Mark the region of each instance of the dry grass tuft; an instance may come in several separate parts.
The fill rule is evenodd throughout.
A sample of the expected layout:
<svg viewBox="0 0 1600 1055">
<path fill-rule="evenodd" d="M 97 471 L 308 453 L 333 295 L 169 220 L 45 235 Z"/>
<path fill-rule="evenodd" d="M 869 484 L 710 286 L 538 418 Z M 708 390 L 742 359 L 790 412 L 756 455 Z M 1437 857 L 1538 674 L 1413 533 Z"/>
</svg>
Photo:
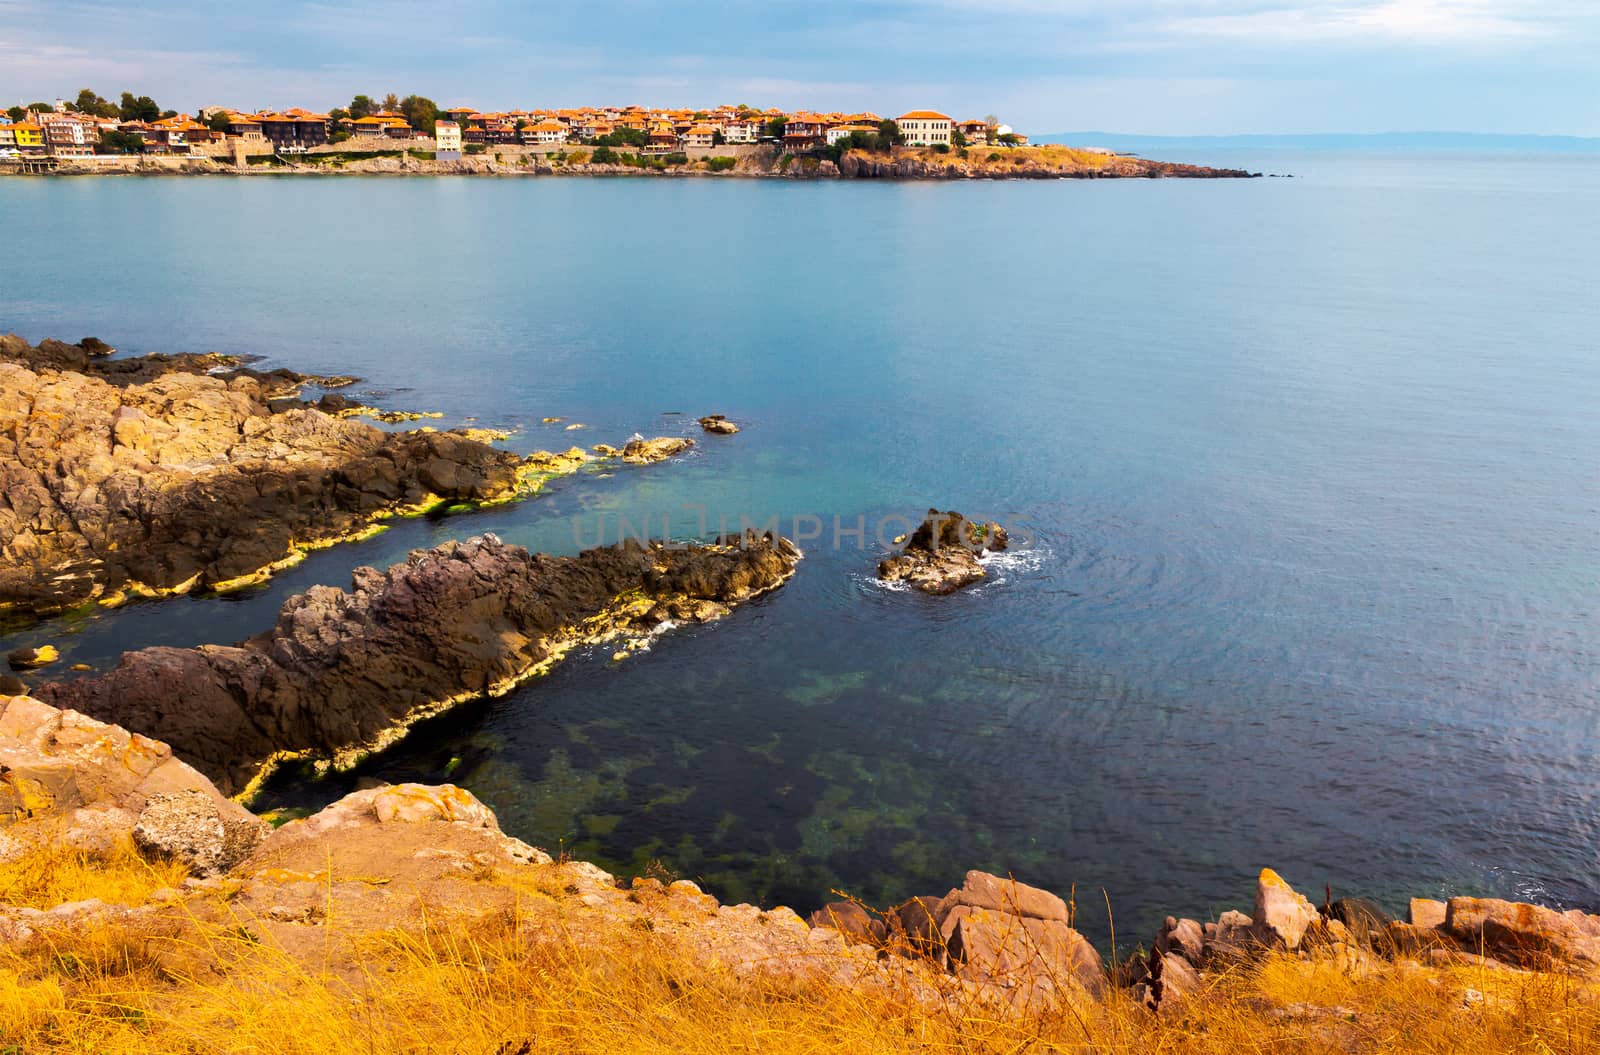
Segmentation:
<svg viewBox="0 0 1600 1055">
<path fill-rule="evenodd" d="M 47 846 L 15 861 L 0 862 L 0 905 L 47 909 L 65 903 L 95 899 L 114 904 L 143 905 L 158 888 L 177 887 L 188 875 L 179 862 L 146 862 L 128 841 L 105 854 L 91 854 L 58 845 Z"/>
</svg>

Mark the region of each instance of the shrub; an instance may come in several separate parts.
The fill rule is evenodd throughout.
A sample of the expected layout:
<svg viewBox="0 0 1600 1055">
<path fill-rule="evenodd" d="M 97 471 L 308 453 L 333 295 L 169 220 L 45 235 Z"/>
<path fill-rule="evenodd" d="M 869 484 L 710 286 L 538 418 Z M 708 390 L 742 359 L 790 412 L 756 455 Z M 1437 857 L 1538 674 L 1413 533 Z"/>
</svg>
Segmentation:
<svg viewBox="0 0 1600 1055">
<path fill-rule="evenodd" d="M 935 153 L 942 154 L 949 154 L 951 150 L 950 145 L 945 143 L 934 144 L 933 149 Z"/>
<path fill-rule="evenodd" d="M 604 145 L 596 147 L 593 152 L 591 161 L 595 164 L 613 164 L 617 162 L 618 154 L 609 146 Z"/>
<path fill-rule="evenodd" d="M 990 162 L 997 162 L 1002 160 L 1002 155 L 998 152 L 991 152 L 986 159 Z"/>
<path fill-rule="evenodd" d="M 486 144 L 465 144 L 464 149 L 464 153 L 471 155 L 481 155 L 486 153 Z"/>
<path fill-rule="evenodd" d="M 737 159 L 733 157 L 721 156 L 715 156 L 707 159 L 707 167 L 709 171 L 716 172 L 724 172 L 733 169 L 737 163 Z"/>
<path fill-rule="evenodd" d="M 670 166 L 674 166 L 687 164 L 688 160 L 687 155 L 683 153 L 669 153 L 660 159 L 663 165 Z"/>
</svg>

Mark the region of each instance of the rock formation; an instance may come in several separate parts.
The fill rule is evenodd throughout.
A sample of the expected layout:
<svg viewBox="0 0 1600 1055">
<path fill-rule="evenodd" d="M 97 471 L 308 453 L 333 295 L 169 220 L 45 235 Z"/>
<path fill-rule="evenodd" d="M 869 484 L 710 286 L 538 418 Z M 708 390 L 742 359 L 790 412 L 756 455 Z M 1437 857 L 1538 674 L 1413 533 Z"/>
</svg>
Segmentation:
<svg viewBox="0 0 1600 1055">
<path fill-rule="evenodd" d="M 724 415 L 716 414 L 702 417 L 698 419 L 698 423 L 705 432 L 716 434 L 729 435 L 738 433 L 741 429 L 737 424 L 727 419 Z"/>
<path fill-rule="evenodd" d="M 904 582 L 923 592 L 936 595 L 949 594 L 983 579 L 986 574 L 978 558 L 984 553 L 1004 551 L 1009 543 L 1007 532 L 998 524 L 969 522 L 961 514 L 930 509 L 924 521 L 907 539 L 901 552 L 880 562 L 878 570 L 879 579 L 890 582 Z"/>
<path fill-rule="evenodd" d="M 87 853 L 107 852 L 121 839 L 146 831 L 148 849 L 175 857 L 202 874 L 223 870 L 246 856 L 265 833 L 266 825 L 226 798 L 202 775 L 175 757 L 169 746 L 69 710 L 60 710 L 26 696 L 0 696 L 0 860 L 14 859 L 41 845 L 66 846 Z M 175 802 L 190 820 L 177 821 Z"/>
<path fill-rule="evenodd" d="M 534 554 L 488 535 L 411 554 L 407 562 L 385 572 L 358 567 L 350 592 L 320 586 L 286 601 L 272 630 L 233 647 L 153 648 L 129 653 L 106 675 L 44 686 L 40 698 L 163 738 L 231 794 L 247 790 L 279 761 L 304 758 L 340 767 L 399 738 L 410 724 L 475 696 L 503 694 L 580 644 L 649 633 L 669 621 L 678 624 L 716 620 L 734 606 L 783 583 L 794 570 L 800 552 L 783 538 L 751 534 L 702 546 L 641 545 L 636 539 L 565 558 Z"/>
<path fill-rule="evenodd" d="M 16 336 L 0 337 L 0 607 L 47 613 L 98 599 L 108 604 L 127 596 L 164 596 L 197 588 L 228 589 L 259 580 L 317 546 L 361 535 L 383 518 L 433 508 L 504 501 L 535 490 L 551 473 L 573 471 L 585 459 L 539 453 L 525 459 L 461 435 L 427 430 L 388 432 L 348 418 L 344 397 L 324 397 L 332 414 L 294 398 L 307 382 L 342 383 L 350 379 L 314 379 L 284 371 L 260 374 L 221 356 L 153 356 L 124 360 L 105 359 L 110 349 L 90 339 L 76 346 L 48 340 L 33 348 Z M 642 464 L 678 452 L 689 440 L 653 440 L 624 460 Z"/>
</svg>

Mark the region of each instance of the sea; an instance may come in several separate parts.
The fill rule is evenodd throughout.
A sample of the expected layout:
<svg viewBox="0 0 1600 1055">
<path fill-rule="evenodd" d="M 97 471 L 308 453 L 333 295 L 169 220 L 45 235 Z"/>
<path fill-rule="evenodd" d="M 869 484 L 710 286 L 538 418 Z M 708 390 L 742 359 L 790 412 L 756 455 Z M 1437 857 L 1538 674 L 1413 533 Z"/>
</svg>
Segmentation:
<svg viewBox="0 0 1600 1055">
<path fill-rule="evenodd" d="M 670 632 L 624 663 L 596 648 L 504 697 L 465 705 L 348 774 L 280 773 L 259 804 L 293 817 L 373 780 L 458 783 L 494 807 L 508 833 L 621 873 L 689 877 L 723 899 L 810 909 L 843 893 L 877 906 L 959 885 L 968 868 L 1006 873 L 1072 897 L 1091 937 L 1131 948 L 1166 917 L 1250 909 L 1254 875 L 1269 865 L 1311 897 L 1365 895 L 1398 912 L 1409 897 L 1478 893 L 1600 910 L 1600 157 L 1583 155 L 1214 151 L 1171 158 L 1271 173 L 1256 180 L 906 183 L 684 178 L 76 178 L 0 180 L 0 333 L 108 341 L 124 353 L 220 351 L 310 373 L 359 375 L 353 394 L 382 407 L 442 413 L 427 425 L 505 428 L 519 452 L 673 434 L 697 439 L 691 455 L 663 465 L 582 472 L 511 508 L 398 523 L 377 538 L 320 552 L 253 593 L 144 603 L 7 630 L 0 649 L 52 641 L 72 663 L 105 669 L 129 648 L 233 642 L 269 628 L 283 599 L 316 583 L 349 586 L 351 569 L 482 532 L 555 554 L 635 535 L 691 540 L 746 525 L 780 528 L 806 551 L 791 583 L 715 624 Z M 874 566 L 930 506 L 1003 522 L 1016 542 L 977 587 L 943 598 L 883 587 Z M 744 426 L 736 437 L 702 435 L 694 418 L 717 412 Z"/>
</svg>

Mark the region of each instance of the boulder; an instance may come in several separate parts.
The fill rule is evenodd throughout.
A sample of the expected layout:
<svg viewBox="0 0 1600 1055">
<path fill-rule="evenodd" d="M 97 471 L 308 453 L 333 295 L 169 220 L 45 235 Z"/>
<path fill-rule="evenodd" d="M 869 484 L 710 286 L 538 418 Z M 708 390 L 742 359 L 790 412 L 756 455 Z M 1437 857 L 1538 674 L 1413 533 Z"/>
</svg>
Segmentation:
<svg viewBox="0 0 1600 1055">
<path fill-rule="evenodd" d="M 1067 905 L 1060 897 L 1047 891 L 1020 883 L 1010 878 L 1001 878 L 989 873 L 975 870 L 967 872 L 962 886 L 951 891 L 941 902 L 945 913 L 957 906 L 985 909 L 1034 919 L 1070 922 L 1071 918 Z"/>
<path fill-rule="evenodd" d="M 1319 917 L 1318 911 L 1306 898 L 1295 891 L 1271 868 L 1262 869 L 1258 877 L 1254 912 L 1252 918 L 1251 934 L 1263 946 L 1293 950 L 1298 948 L 1307 930 Z"/>
<path fill-rule="evenodd" d="M 626 463 L 643 465 L 661 461 L 681 453 L 693 446 L 694 441 L 686 438 L 666 437 L 659 437 L 654 439 L 635 438 L 631 440 L 621 449 L 620 458 Z"/>
<path fill-rule="evenodd" d="M 1489 898 L 1458 897 L 1449 899 L 1443 929 L 1466 949 L 1521 967 L 1542 970 L 1570 967 L 1590 969 L 1600 965 L 1600 917 L 1575 910 L 1563 912 L 1544 907 Z"/>
<path fill-rule="evenodd" d="M 1174 955 L 1182 957 L 1192 965 L 1198 966 L 1204 958 L 1205 935 L 1201 924 L 1197 920 L 1168 917 L 1152 942 L 1152 948 L 1157 955 Z"/>
<path fill-rule="evenodd" d="M 52 664 L 59 659 L 59 651 L 53 645 L 45 645 L 37 647 L 22 648 L 11 651 L 6 657 L 9 667 L 14 671 L 24 671 L 36 669 Z"/>
<path fill-rule="evenodd" d="M 941 931 L 941 924 L 948 909 L 943 899 L 915 897 L 899 905 L 888 915 L 893 931 L 892 940 L 909 952 L 943 962 L 944 954 L 944 941 Z"/>
<path fill-rule="evenodd" d="M 808 921 L 811 926 L 832 928 L 845 936 L 850 942 L 859 944 L 882 945 L 886 939 L 888 931 L 884 920 L 874 916 L 858 903 L 846 901 L 835 901 L 810 914 Z"/>
<path fill-rule="evenodd" d="M 210 876 L 225 872 L 249 855 L 266 834 L 268 825 L 255 819 L 224 814 L 214 796 L 192 788 L 153 795 L 141 811 L 131 832 L 135 845 L 148 856 L 178 860 L 197 875 Z"/>
<path fill-rule="evenodd" d="M 1408 904 L 1407 924 L 1423 928 L 1437 928 L 1444 926 L 1447 915 L 1447 906 L 1445 902 L 1422 898 L 1412 898 Z"/>
<path fill-rule="evenodd" d="M 1162 953 L 1157 952 L 1150 957 L 1148 986 L 1150 1007 L 1158 1012 L 1169 1013 L 1188 996 L 1200 990 L 1203 985 L 1198 972 L 1188 959 L 1174 952 Z"/>
<path fill-rule="evenodd" d="M 952 972 L 964 980 L 997 985 L 1030 993 L 1041 991 L 1060 993 L 1074 986 L 1099 994 L 1107 981 L 1103 960 L 1091 944 L 1063 920 L 1018 916 L 985 908 L 958 905 L 949 909 L 941 929 Z"/>
<path fill-rule="evenodd" d="M 1205 937 L 1205 961 L 1231 962 L 1249 958 L 1258 948 L 1251 917 L 1234 910 L 1229 910 L 1222 913 L 1216 922 L 1203 925 Z"/>
</svg>

